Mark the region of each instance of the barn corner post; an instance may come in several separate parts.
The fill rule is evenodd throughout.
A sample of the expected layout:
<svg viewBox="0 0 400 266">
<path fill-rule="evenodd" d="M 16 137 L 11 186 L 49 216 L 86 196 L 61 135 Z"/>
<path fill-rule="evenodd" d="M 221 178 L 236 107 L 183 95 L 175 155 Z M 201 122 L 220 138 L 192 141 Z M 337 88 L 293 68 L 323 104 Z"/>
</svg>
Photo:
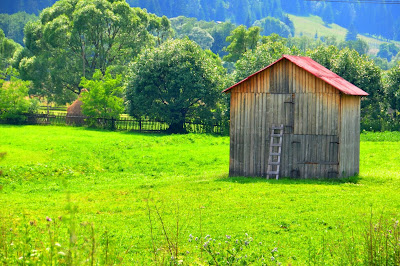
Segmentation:
<svg viewBox="0 0 400 266">
<path fill-rule="evenodd" d="M 230 157 L 229 176 L 267 176 L 271 156 L 278 156 L 270 150 L 271 130 L 274 126 L 283 124 L 283 131 L 281 152 L 279 156 L 279 176 L 295 178 L 327 178 L 348 177 L 359 173 L 360 109 L 360 98 L 368 94 L 324 67 L 307 57 L 284 55 L 282 58 L 223 91 L 231 94 L 230 131 Z M 276 162 L 276 157 L 272 161 Z"/>
</svg>

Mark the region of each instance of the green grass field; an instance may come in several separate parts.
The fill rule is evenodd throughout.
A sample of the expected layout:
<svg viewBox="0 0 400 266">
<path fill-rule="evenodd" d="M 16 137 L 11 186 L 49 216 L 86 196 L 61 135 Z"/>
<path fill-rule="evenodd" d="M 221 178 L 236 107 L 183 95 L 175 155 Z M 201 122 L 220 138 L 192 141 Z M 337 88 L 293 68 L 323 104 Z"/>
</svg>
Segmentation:
<svg viewBox="0 0 400 266">
<path fill-rule="evenodd" d="M 298 265 L 311 264 L 320 265 L 367 264 L 369 255 L 379 264 L 390 251 L 384 252 L 382 246 L 388 238 L 388 228 L 392 230 L 389 236 L 392 243 L 400 234 L 393 219 L 398 219 L 400 207 L 400 133 L 362 133 L 360 176 L 342 180 L 268 180 L 256 178 L 229 178 L 229 138 L 207 135 L 161 135 L 100 131 L 74 127 L 36 126 L 1 126 L 0 128 L 0 152 L 6 152 L 6 156 L 0 162 L 0 232 L 0 263 L 9 264 L 121 264 L 223 264 L 229 261 L 239 263 Z M 208 234 L 213 239 L 204 246 Z"/>
</svg>

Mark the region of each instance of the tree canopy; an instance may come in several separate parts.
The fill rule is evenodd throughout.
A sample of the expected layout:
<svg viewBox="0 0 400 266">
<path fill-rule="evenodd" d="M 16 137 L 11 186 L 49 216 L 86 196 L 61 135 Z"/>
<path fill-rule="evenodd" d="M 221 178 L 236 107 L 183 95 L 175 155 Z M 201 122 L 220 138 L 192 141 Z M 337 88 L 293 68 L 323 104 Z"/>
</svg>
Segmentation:
<svg viewBox="0 0 400 266">
<path fill-rule="evenodd" d="M 122 72 L 125 67 L 140 51 L 144 47 L 154 43 L 154 38 L 148 31 L 167 30 L 170 26 L 161 23 L 161 19 L 138 8 L 132 8 L 123 0 L 60 0 L 51 7 L 46 9 L 41 12 L 39 21 L 28 23 L 25 28 L 25 43 L 26 47 L 19 57 L 19 66 L 22 77 L 33 81 L 34 89 L 33 93 L 45 96 L 58 102 L 67 102 L 76 97 L 73 93 L 78 94 L 82 88 L 79 84 L 82 77 L 91 77 L 97 68 L 104 74 L 107 68 L 111 66 L 118 69 Z"/>
<path fill-rule="evenodd" d="M 225 71 L 219 58 L 210 52 L 202 50 L 196 43 L 186 39 L 187 40 L 170 40 L 155 48 L 147 48 L 139 55 L 132 67 L 132 72 L 127 89 L 127 99 L 130 107 L 129 111 L 132 116 L 139 117 L 144 115 L 153 118 L 161 119 L 170 125 L 170 132 L 182 132 L 185 130 L 184 125 L 186 119 L 191 119 L 212 120 L 218 107 L 219 101 L 222 98 L 221 91 L 224 87 L 224 79 Z"/>
</svg>

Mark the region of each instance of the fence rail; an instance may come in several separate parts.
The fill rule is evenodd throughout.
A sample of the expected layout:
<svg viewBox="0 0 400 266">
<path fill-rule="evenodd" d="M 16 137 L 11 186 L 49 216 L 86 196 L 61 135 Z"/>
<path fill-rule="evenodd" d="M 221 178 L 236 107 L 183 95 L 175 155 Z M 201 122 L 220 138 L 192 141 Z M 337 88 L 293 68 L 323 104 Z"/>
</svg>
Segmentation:
<svg viewBox="0 0 400 266">
<path fill-rule="evenodd" d="M 111 119 L 99 118 L 95 119 L 82 116 L 69 116 L 65 114 L 36 114 L 27 116 L 26 124 L 37 125 L 57 125 L 80 126 L 91 126 L 99 128 L 103 128 L 122 131 L 152 132 L 164 132 L 168 130 L 169 126 L 167 123 L 161 121 L 153 120 L 147 118 L 139 119 L 128 117 L 121 117 L 118 119 Z M 191 121 L 187 121 L 185 124 L 186 131 L 192 133 L 210 133 L 223 135 L 228 134 L 228 130 L 223 126 L 219 124 L 215 125 L 205 124 Z"/>
</svg>

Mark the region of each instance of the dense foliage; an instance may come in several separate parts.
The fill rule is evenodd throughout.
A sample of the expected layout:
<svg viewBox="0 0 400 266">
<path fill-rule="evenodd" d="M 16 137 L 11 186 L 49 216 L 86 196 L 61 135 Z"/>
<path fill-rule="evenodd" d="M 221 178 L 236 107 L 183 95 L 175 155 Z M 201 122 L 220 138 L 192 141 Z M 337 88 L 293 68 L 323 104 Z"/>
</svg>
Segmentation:
<svg viewBox="0 0 400 266">
<path fill-rule="evenodd" d="M 83 102 L 82 109 L 82 113 L 90 119 L 94 119 L 103 118 L 108 119 L 115 118 L 113 119 L 119 118 L 119 115 L 123 113 L 124 109 L 123 100 L 122 95 L 123 97 L 122 75 L 117 75 L 114 79 L 109 70 L 103 75 L 100 70 L 96 70 L 91 80 L 82 77 L 81 86 L 87 90 L 82 91 L 81 101 Z"/>
<path fill-rule="evenodd" d="M 206 20 L 225 21 L 229 20 L 234 23 L 248 26 L 252 26 L 255 21 L 269 16 L 284 20 L 284 13 L 306 16 L 311 14 L 321 16 L 327 24 L 336 23 L 348 29 L 352 24 L 357 32 L 384 37 L 390 39 L 400 40 L 400 18 L 398 15 L 400 12 L 400 5 L 391 5 L 375 4 L 351 1 L 336 1 L 332 2 L 316 1 L 288 0 L 220 0 L 215 1 L 209 0 L 188 1 L 178 0 L 172 0 L 168 1 L 160 0 L 150 0 L 146 1 L 134 0 L 126 0 L 131 5 L 137 7 L 146 8 L 149 12 L 154 13 L 160 16 L 165 15 L 169 17 L 186 16 Z M 15 13 L 19 11 L 38 14 L 40 10 L 55 3 L 56 0 L 22 0 L 18 1 L 10 0 L 4 0 L 0 6 L 0 13 Z"/>
<path fill-rule="evenodd" d="M 7 14 L 0 14 L 0 27 L 4 32 L 6 37 L 11 39 L 22 45 L 25 43 L 23 43 L 24 33 L 24 28 L 25 26 L 28 22 L 37 20 L 38 18 L 36 15 L 32 14 L 28 14 L 24 12 L 19 12 L 11 15 Z"/>
<path fill-rule="evenodd" d="M 21 75 L 24 79 L 32 80 L 35 89 L 32 93 L 48 97 L 51 100 L 62 103 L 69 102 L 79 94 L 82 88 L 79 84 L 82 77 L 91 77 L 96 69 L 100 69 L 104 74 L 107 67 L 112 66 L 122 73 L 126 66 L 140 51 L 144 47 L 152 44 L 154 38 L 148 31 L 169 30 L 169 24 L 165 25 L 160 22 L 161 18 L 148 14 L 144 10 L 131 8 L 125 1 L 99 0 L 84 1 L 80 0 L 60 0 L 51 7 L 46 9 L 41 12 L 39 21 L 29 23 L 25 28 L 25 43 L 26 47 L 18 58 Z"/>
<path fill-rule="evenodd" d="M 127 90 L 127 98 L 129 102 L 131 116 L 140 117 L 144 115 L 160 119 L 170 124 L 170 132 L 183 132 L 185 120 L 190 119 L 212 120 L 217 115 L 221 118 L 217 111 L 222 96 L 220 92 L 224 87 L 225 72 L 222 66 L 221 60 L 215 55 L 208 51 L 204 51 L 196 44 L 189 40 L 171 40 L 166 42 L 157 48 L 153 48 L 145 49 L 138 57 L 134 63 L 132 69 L 132 73 Z"/>
<path fill-rule="evenodd" d="M 9 123 L 17 124 L 22 122 L 26 120 L 26 115 L 35 112 L 38 107 L 37 100 L 29 98 L 28 93 L 30 82 L 12 78 L 11 81 L 5 81 L 0 78 L 0 120 L 5 121 Z"/>
</svg>

